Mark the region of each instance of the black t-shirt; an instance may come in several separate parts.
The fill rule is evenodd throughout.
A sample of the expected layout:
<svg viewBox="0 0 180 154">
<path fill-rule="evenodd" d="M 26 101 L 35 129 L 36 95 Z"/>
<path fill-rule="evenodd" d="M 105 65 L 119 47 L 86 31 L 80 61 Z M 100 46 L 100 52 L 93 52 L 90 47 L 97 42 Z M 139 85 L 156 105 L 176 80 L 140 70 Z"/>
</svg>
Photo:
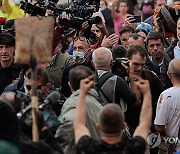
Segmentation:
<svg viewBox="0 0 180 154">
<path fill-rule="evenodd" d="M 11 66 L 7 67 L 1 67 L 0 65 L 0 95 L 2 94 L 6 86 L 7 86 L 13 82 L 13 80 L 17 79 L 19 76 L 20 70 L 21 72 L 21 67 L 19 65 L 13 64 Z"/>
<path fill-rule="evenodd" d="M 84 152 L 86 154 L 144 154 L 144 153 L 146 149 L 146 144 L 145 140 L 141 137 L 137 136 L 130 139 L 126 142 L 120 142 L 116 144 L 111 145 L 103 141 L 99 141 L 88 136 L 85 136 L 81 137 L 77 145 L 78 152 L 76 153 L 81 154 Z"/>
</svg>

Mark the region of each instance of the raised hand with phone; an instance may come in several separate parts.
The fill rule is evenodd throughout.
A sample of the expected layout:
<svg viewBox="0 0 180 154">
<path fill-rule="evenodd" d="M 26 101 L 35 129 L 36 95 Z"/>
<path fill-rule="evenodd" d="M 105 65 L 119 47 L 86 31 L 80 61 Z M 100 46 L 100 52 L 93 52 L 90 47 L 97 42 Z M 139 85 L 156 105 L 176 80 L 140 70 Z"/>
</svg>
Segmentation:
<svg viewBox="0 0 180 154">
<path fill-rule="evenodd" d="M 125 24 L 127 25 L 131 25 L 133 23 L 140 23 L 141 21 L 141 16 L 137 15 L 127 15 L 126 19 L 125 20 Z"/>
</svg>

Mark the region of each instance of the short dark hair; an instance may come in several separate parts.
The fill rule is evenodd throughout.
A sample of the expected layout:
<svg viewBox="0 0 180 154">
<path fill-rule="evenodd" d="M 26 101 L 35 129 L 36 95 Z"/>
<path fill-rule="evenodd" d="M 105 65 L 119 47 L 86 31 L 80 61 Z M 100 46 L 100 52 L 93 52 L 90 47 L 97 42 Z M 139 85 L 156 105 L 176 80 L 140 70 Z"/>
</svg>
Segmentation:
<svg viewBox="0 0 180 154">
<path fill-rule="evenodd" d="M 118 105 L 114 103 L 110 103 L 110 104 L 105 105 L 100 113 L 99 120 L 99 124 L 100 122 L 102 132 L 108 135 L 116 135 L 120 133 L 123 128 L 124 124 L 124 115 L 119 105 Z"/>
<path fill-rule="evenodd" d="M 134 54 L 135 56 L 138 52 L 144 59 L 146 57 L 147 59 L 147 53 L 146 48 L 145 50 L 142 46 L 138 45 L 136 45 L 132 46 L 128 51 L 127 56 L 128 59 L 131 59 Z"/>
<path fill-rule="evenodd" d="M 87 78 L 89 76 L 94 74 L 88 67 L 84 66 L 76 66 L 76 67 L 71 69 L 69 75 L 69 82 L 71 83 L 73 90 L 78 90 L 80 87 L 80 81 L 83 79 Z"/>
<path fill-rule="evenodd" d="M 119 58 L 126 57 L 127 53 L 127 50 L 121 45 L 114 45 L 112 49 L 112 52 L 113 60 L 117 58 Z"/>
<path fill-rule="evenodd" d="M 147 36 L 146 41 L 147 46 L 148 45 L 148 41 L 151 40 L 156 40 L 160 39 L 163 45 L 164 43 L 164 38 L 163 36 L 160 32 L 156 31 L 152 31 L 154 32 L 150 32 Z"/>
<path fill-rule="evenodd" d="M 40 81 L 44 84 L 46 84 L 50 82 L 49 77 L 49 76 L 46 70 L 44 70 L 41 68 L 37 68 L 36 70 L 37 80 L 42 80 Z M 26 75 L 24 75 L 28 78 L 26 79 L 32 79 L 32 69 L 29 69 L 26 73 Z"/>
<path fill-rule="evenodd" d="M 129 39 L 132 38 L 135 40 L 138 40 L 140 37 L 143 41 L 145 40 L 141 37 L 142 36 L 136 33 L 133 33 L 129 38 Z"/>
<path fill-rule="evenodd" d="M 124 3 L 123 2 L 127 4 L 128 8 L 129 6 L 129 1 L 127 0 L 119 0 L 118 6 L 119 8 L 120 3 Z"/>
<path fill-rule="evenodd" d="M 104 1 L 105 5 L 108 6 L 108 4 L 106 0 L 102 0 L 100 1 Z"/>
<path fill-rule="evenodd" d="M 120 37 L 123 33 L 128 32 L 134 33 L 135 31 L 135 29 L 130 26 L 126 26 L 122 27 L 122 28 L 120 32 L 119 31 Z"/>
</svg>

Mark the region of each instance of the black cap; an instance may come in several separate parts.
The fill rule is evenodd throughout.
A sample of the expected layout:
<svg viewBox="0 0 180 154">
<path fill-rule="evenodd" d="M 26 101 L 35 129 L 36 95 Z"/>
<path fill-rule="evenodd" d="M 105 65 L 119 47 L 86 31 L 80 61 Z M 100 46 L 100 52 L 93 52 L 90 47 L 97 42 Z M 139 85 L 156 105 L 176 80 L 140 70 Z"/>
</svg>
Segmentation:
<svg viewBox="0 0 180 154">
<path fill-rule="evenodd" d="M 0 45 L 6 45 L 11 46 L 15 46 L 15 39 L 13 35 L 6 33 L 1 33 L 0 36 Z"/>
</svg>

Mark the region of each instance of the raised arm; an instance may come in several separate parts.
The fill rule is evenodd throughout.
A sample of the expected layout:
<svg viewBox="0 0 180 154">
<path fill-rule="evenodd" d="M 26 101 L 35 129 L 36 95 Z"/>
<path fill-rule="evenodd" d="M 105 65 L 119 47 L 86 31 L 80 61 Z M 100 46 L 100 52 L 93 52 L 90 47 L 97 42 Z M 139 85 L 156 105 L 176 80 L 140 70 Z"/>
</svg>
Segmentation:
<svg viewBox="0 0 180 154">
<path fill-rule="evenodd" d="M 108 36 L 108 32 L 106 28 L 106 26 L 101 17 L 97 17 L 95 18 L 99 18 L 100 22 L 97 24 L 95 25 L 100 29 L 102 36 L 102 37 L 107 36 Z"/>
<path fill-rule="evenodd" d="M 147 139 L 151 125 L 152 111 L 152 100 L 151 93 L 150 89 L 149 82 L 148 80 L 143 80 L 141 79 L 137 81 L 137 86 L 138 86 L 140 90 L 143 95 L 143 102 L 141 111 L 140 115 L 139 124 L 135 131 L 133 136 L 140 136 L 146 140 L 147 140 Z"/>
<path fill-rule="evenodd" d="M 79 139 L 83 136 L 86 135 L 90 136 L 89 130 L 87 129 L 86 124 L 86 99 L 85 101 L 86 95 L 91 88 L 93 87 L 94 83 L 94 81 L 92 80 L 94 77 L 94 75 L 92 75 L 90 76 L 85 79 L 81 80 L 80 85 L 80 92 L 79 96 L 78 103 L 75 116 L 74 127 L 75 138 L 75 142 L 78 143 Z"/>
<path fill-rule="evenodd" d="M 113 19 L 115 20 L 117 16 L 116 13 L 115 6 L 117 3 L 118 2 L 114 2 L 112 5 L 111 10 L 111 14 Z"/>
</svg>

